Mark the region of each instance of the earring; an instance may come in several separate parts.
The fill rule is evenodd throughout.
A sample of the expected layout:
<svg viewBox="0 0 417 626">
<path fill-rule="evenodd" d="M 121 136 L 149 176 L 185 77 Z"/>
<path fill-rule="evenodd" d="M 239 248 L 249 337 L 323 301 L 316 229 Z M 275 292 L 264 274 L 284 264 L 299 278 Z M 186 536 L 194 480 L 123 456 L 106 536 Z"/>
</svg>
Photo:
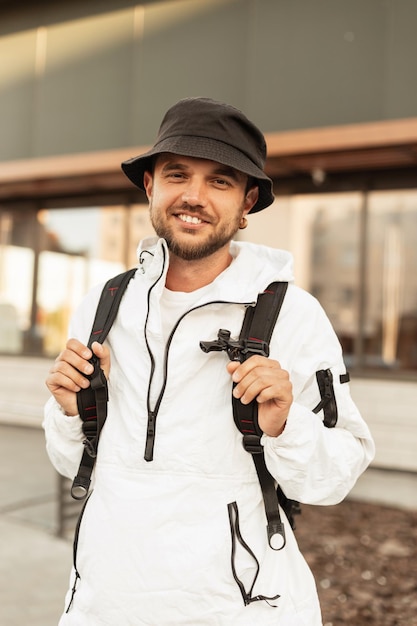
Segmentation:
<svg viewBox="0 0 417 626">
<path fill-rule="evenodd" d="M 247 221 L 246 217 L 242 217 L 239 224 L 239 229 L 245 229 L 248 225 L 248 219 Z"/>
</svg>

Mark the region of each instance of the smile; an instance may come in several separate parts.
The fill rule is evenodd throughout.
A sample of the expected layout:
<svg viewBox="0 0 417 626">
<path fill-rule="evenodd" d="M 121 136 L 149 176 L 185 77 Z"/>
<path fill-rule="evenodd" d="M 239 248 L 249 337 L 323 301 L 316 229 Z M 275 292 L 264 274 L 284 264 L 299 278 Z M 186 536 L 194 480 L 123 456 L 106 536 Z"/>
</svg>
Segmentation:
<svg viewBox="0 0 417 626">
<path fill-rule="evenodd" d="M 193 224 L 199 224 L 203 223 L 203 220 L 195 216 L 188 215 L 184 214 L 179 214 L 177 217 L 182 221 L 186 223 Z"/>
</svg>

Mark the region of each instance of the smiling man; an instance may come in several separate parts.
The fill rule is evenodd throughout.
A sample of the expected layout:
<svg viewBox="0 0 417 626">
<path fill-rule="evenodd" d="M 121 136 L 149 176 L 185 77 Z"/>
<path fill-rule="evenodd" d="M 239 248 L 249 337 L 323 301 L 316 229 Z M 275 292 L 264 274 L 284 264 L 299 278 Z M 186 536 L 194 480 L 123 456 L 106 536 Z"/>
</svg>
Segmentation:
<svg viewBox="0 0 417 626">
<path fill-rule="evenodd" d="M 312 296 L 294 285 L 290 253 L 232 240 L 238 229 L 246 227 L 248 216 L 273 204 L 272 183 L 264 171 L 266 147 L 262 132 L 237 108 L 208 98 L 187 98 L 167 111 L 152 150 L 121 164 L 131 181 L 146 192 L 156 236 L 140 243 L 138 268 L 121 302 L 119 313 L 105 343 L 86 347 L 102 286 L 88 293 L 71 323 L 68 341 L 45 381 L 52 395 L 44 410 L 48 455 L 58 471 L 71 478 L 76 474 L 83 448 L 82 424 L 77 411 L 77 391 L 90 385 L 92 350 L 99 359 L 109 385 L 108 417 L 101 434 L 92 491 L 80 523 L 70 587 L 59 626 L 320 626 L 322 621 L 315 583 L 283 513 L 286 543 L 278 549 L 268 540 L 262 490 L 251 454 L 242 447 L 242 435 L 233 421 L 231 394 L 243 407 L 255 401 L 266 468 L 288 497 L 305 503 L 325 505 L 342 501 L 371 460 L 375 451 L 370 433 L 351 398 L 340 345 L 322 308 Z M 225 352 L 203 353 L 199 343 L 226 328 L 237 339 L 248 307 L 273 280 L 290 283 L 271 340 L 269 357 L 256 355 L 243 362 L 229 361 Z M 330 429 L 323 419 L 322 372 L 326 372 L 334 420 Z"/>
</svg>

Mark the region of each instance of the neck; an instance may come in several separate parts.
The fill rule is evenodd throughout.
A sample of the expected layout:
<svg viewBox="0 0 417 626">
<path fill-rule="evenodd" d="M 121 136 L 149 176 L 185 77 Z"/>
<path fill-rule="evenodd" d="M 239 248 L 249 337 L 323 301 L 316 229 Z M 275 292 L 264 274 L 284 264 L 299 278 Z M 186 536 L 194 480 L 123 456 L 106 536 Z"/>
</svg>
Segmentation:
<svg viewBox="0 0 417 626">
<path fill-rule="evenodd" d="M 176 256 L 170 253 L 170 260 L 166 280 L 166 286 L 169 290 L 174 291 L 192 292 L 211 283 L 229 266 L 232 261 L 232 257 L 228 247 L 206 258 L 193 261 L 187 261 Z"/>
</svg>

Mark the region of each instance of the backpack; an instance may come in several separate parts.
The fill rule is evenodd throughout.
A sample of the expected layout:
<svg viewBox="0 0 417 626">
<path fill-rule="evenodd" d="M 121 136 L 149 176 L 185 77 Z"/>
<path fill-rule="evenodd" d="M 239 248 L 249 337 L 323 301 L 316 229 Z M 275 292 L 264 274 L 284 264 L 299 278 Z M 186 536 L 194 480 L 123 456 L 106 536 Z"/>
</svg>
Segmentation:
<svg viewBox="0 0 417 626">
<path fill-rule="evenodd" d="M 293 529 L 295 529 L 294 516 L 301 512 L 299 503 L 286 497 L 279 485 L 277 486 L 266 466 L 263 449 L 260 441 L 263 434 L 258 424 L 256 400 L 248 405 L 244 405 L 232 395 L 233 416 L 236 426 L 242 434 L 242 440 L 245 450 L 252 455 L 263 494 L 267 523 L 268 542 L 273 549 L 281 549 L 285 544 L 285 530 L 280 515 L 278 502 L 284 511 Z M 226 351 L 231 360 L 238 360 L 242 362 L 254 355 L 269 356 L 269 342 L 289 284 L 285 282 L 275 282 L 270 284 L 264 292 L 259 294 L 256 305 L 247 307 L 238 341 L 232 340 L 228 330 L 220 329 L 216 341 L 200 341 L 200 347 L 204 352 L 219 351 Z M 106 420 L 108 395 L 107 382 L 98 360 L 94 355 L 90 361 L 94 367 L 94 371 L 89 377 L 91 385 L 86 389 L 81 389 L 77 394 L 77 404 L 85 438 L 83 442 L 84 448 L 78 472 L 71 487 L 71 494 L 74 499 L 81 500 L 85 499 L 89 491 L 92 473 L 97 455 L 100 434 Z M 116 317 L 119 306 L 127 285 L 135 273 L 136 267 L 109 280 L 104 286 L 97 308 L 88 344 L 90 348 L 94 341 L 104 342 Z M 312 410 L 316 413 L 323 409 L 324 415 L 324 424 L 328 427 L 334 427 L 337 421 L 337 409 L 332 382 L 331 370 L 320 370 L 316 375 L 322 401 Z M 281 546 L 276 548 L 272 538 L 278 534 L 281 538 Z"/>
</svg>

